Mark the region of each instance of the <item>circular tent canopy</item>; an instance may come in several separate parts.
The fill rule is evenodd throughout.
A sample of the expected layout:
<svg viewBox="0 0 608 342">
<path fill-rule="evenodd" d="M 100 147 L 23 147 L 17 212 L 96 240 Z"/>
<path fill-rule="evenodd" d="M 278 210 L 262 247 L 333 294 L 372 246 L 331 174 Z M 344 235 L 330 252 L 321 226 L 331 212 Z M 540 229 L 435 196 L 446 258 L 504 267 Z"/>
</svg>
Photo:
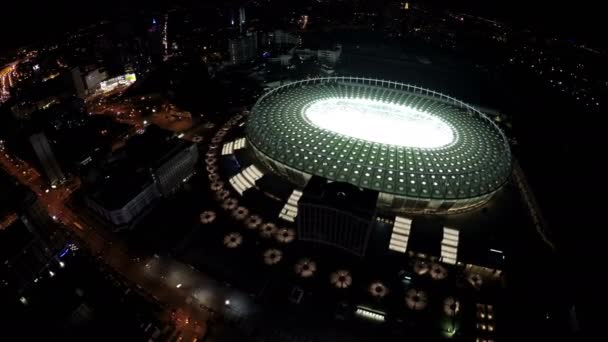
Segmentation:
<svg viewBox="0 0 608 342">
<path fill-rule="evenodd" d="M 486 199 L 503 185 L 510 173 L 511 160 L 508 142 L 498 127 L 486 116 L 474 108 L 450 97 L 428 90 L 400 83 L 359 78 L 333 77 L 294 82 L 274 89 L 260 98 L 254 107 L 247 125 L 247 138 L 259 159 L 269 168 L 296 183 L 302 184 L 314 174 L 333 181 L 342 181 L 388 195 L 391 202 L 395 202 L 394 197 L 427 201 L 436 200 L 447 201 L 450 209 L 458 200 L 465 203 L 454 207 L 466 207 Z"/>
</svg>

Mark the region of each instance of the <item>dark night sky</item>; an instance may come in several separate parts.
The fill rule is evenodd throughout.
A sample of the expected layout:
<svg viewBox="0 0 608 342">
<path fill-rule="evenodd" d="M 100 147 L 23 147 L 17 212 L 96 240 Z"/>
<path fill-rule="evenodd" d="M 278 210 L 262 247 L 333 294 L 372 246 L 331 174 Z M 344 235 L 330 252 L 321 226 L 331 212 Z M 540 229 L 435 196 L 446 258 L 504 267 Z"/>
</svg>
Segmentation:
<svg viewBox="0 0 608 342">
<path fill-rule="evenodd" d="M 3 15 L 0 24 L 0 32 L 3 32 L 2 43 L 0 49 L 28 44 L 35 41 L 39 41 L 60 33 L 87 25 L 102 19 L 134 11 L 140 8 L 159 8 L 164 0 L 54 0 L 50 1 L 30 0 L 15 0 L 1 5 Z"/>
<path fill-rule="evenodd" d="M 99 1 L 69 0 L 42 1 L 38 0 L 17 0 L 2 4 L 3 15 L 0 27 L 3 37 L 0 49 L 24 44 L 52 34 L 84 25 L 98 19 L 140 8 L 160 8 L 162 3 L 170 0 L 103 0 Z M 588 38 L 594 40 L 596 44 L 603 44 L 601 1 L 582 0 L 562 1 L 508 0 L 420 0 L 426 2 L 434 2 L 444 6 L 479 13 L 479 14 L 546 28 L 550 32 L 558 32 L 570 38 Z M 204 3 L 210 0 L 199 0 Z"/>
<path fill-rule="evenodd" d="M 604 12 L 602 2 L 590 0 L 559 0 L 553 1 L 519 0 L 433 0 L 451 6 L 456 6 L 485 15 L 536 27 L 545 29 L 549 31 L 575 37 L 587 38 L 600 41 L 603 32 Z"/>
</svg>

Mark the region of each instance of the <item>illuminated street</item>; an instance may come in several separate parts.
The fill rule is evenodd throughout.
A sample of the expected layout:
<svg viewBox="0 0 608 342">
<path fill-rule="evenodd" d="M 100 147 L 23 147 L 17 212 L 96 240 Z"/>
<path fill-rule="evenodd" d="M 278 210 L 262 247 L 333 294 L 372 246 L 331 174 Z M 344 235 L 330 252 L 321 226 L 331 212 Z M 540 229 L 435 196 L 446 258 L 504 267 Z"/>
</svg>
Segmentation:
<svg viewBox="0 0 608 342">
<path fill-rule="evenodd" d="M 145 256 L 136 254 L 111 233 L 107 232 L 100 221 L 87 215 L 78 215 L 66 204 L 71 193 L 78 188 L 78 181 L 72 181 L 53 189 L 47 188 L 39 173 L 24 162 L 10 157 L 6 150 L 0 145 L 1 152 L 0 163 L 5 170 L 35 191 L 41 200 L 47 207 L 53 219 L 62 223 L 85 242 L 94 255 L 98 255 L 102 260 L 129 280 L 136 286 L 141 288 L 167 307 L 164 318 L 175 322 L 178 328 L 178 334 L 185 340 L 189 341 L 196 337 L 204 336 L 210 313 L 217 313 L 222 316 L 233 317 L 247 316 L 255 310 L 249 297 L 234 289 L 218 282 L 189 267 L 178 262 L 169 257 Z M 225 305 L 227 300 L 231 305 Z"/>
<path fill-rule="evenodd" d="M 225 315 L 245 315 L 250 310 L 247 297 L 210 279 L 193 270 L 167 257 L 152 257 L 135 254 L 119 239 L 107 231 L 104 223 L 86 213 L 77 214 L 68 204 L 71 194 L 80 187 L 80 181 L 74 176 L 65 183 L 57 186 L 50 187 L 38 171 L 22 160 L 11 156 L 2 141 L 0 145 L 0 163 L 3 169 L 33 190 L 47 209 L 52 219 L 61 223 L 84 241 L 93 254 L 98 256 L 111 267 L 119 272 L 135 285 L 151 295 L 167 308 L 163 318 L 175 323 L 178 328 L 176 334 L 189 341 L 196 337 L 204 336 L 210 311 Z M 131 126 L 133 134 L 144 128 L 144 125 L 153 123 L 178 132 L 187 132 L 190 138 L 203 127 L 192 130 L 192 121 L 189 114 L 176 111 L 172 105 L 153 107 L 140 104 L 136 105 L 131 102 L 146 102 L 152 97 L 145 97 L 108 104 L 108 98 L 120 98 L 124 91 L 128 89 L 127 85 L 91 96 L 89 112 L 93 115 L 110 115 L 117 121 Z M 153 113 L 149 123 L 141 117 L 142 110 L 147 110 Z M 225 305 L 226 300 L 230 301 L 232 305 Z M 8 71 L 3 77 L 9 77 Z"/>
<path fill-rule="evenodd" d="M 87 100 L 88 107 L 87 110 L 90 115 L 108 115 L 114 118 L 118 122 L 127 124 L 133 127 L 133 132 L 140 131 L 145 125 L 154 124 L 162 128 L 178 133 L 185 133 L 193 127 L 193 121 L 190 113 L 177 110 L 173 104 L 165 103 L 158 104 L 161 100 L 157 95 L 137 96 L 126 98 L 123 95 L 129 86 L 127 85 L 114 89 L 109 92 L 102 92 L 91 95 Z M 143 114 L 145 113 L 149 114 L 145 120 Z"/>
</svg>

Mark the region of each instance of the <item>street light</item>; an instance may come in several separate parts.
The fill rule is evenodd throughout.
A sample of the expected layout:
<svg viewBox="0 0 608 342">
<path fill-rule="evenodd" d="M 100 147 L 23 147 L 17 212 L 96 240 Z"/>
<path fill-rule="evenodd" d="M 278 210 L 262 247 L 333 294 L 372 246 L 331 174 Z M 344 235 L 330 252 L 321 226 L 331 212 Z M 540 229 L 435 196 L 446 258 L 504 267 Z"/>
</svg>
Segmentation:
<svg viewBox="0 0 608 342">
<path fill-rule="evenodd" d="M 182 287 L 182 284 L 180 283 L 176 285 L 176 289 L 177 287 L 178 289 Z"/>
<path fill-rule="evenodd" d="M 230 300 L 228 299 L 225 300 L 225 305 L 229 306 L 230 304 Z"/>
</svg>

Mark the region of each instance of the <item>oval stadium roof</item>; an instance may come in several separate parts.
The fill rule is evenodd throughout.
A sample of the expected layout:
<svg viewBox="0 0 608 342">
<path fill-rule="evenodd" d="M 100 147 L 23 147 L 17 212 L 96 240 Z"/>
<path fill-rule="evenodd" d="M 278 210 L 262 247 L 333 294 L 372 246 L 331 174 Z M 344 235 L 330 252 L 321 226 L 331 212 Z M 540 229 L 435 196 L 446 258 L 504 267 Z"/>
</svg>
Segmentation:
<svg viewBox="0 0 608 342">
<path fill-rule="evenodd" d="M 488 194 L 500 188 L 510 174 L 511 160 L 509 145 L 504 135 L 492 121 L 476 109 L 448 96 L 422 88 L 395 82 L 349 77 L 332 77 L 298 81 L 271 90 L 257 101 L 247 124 L 247 138 L 256 150 L 267 158 L 307 174 L 321 176 L 334 181 L 342 181 L 361 187 L 406 197 L 441 199 L 468 199 Z"/>
</svg>

